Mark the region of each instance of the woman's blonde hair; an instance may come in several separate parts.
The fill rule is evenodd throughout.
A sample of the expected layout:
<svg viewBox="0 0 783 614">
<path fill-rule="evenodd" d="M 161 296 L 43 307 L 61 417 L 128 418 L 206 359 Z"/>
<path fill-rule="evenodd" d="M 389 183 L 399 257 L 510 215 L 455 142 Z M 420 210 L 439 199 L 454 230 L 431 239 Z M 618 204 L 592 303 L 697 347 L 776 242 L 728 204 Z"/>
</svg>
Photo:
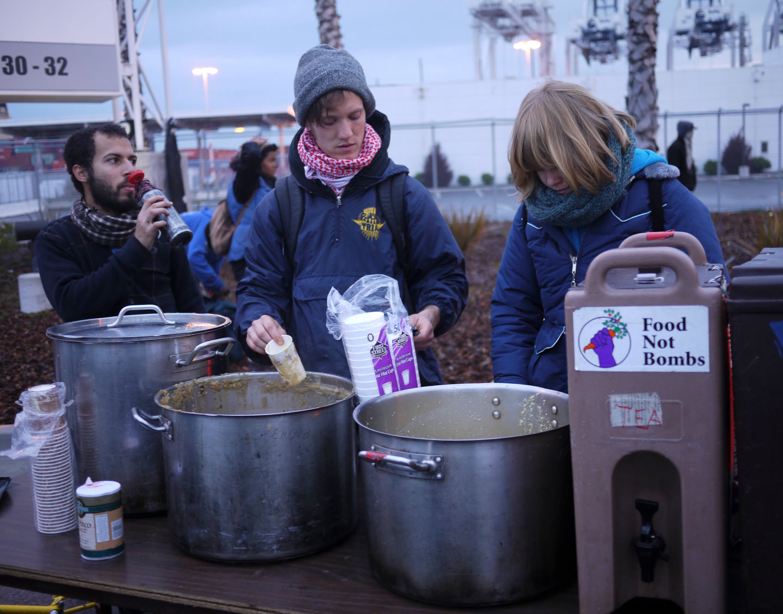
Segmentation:
<svg viewBox="0 0 783 614">
<path fill-rule="evenodd" d="M 619 162 L 607 144 L 610 134 L 614 135 L 624 152 L 630 141 L 624 126 L 634 129 L 636 121 L 627 113 L 616 110 L 596 98 L 584 88 L 575 84 L 552 80 L 529 92 L 521 103 L 513 128 L 508 155 L 514 184 L 525 200 L 536 188 L 537 171 L 554 169 L 560 172 L 572 192 L 584 189 L 595 195 L 602 187 L 617 179 L 606 164 L 611 160 Z"/>
</svg>

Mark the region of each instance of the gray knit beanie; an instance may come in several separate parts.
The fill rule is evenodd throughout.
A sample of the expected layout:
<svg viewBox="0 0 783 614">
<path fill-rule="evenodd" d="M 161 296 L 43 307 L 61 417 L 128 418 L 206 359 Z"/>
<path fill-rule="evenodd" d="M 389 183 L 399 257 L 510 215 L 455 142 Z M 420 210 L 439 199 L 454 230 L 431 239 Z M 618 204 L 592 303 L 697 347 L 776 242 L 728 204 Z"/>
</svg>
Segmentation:
<svg viewBox="0 0 783 614">
<path fill-rule="evenodd" d="M 311 106 L 322 96 L 333 90 L 348 90 L 357 94 L 363 101 L 367 118 L 375 111 L 375 99 L 368 86 L 361 65 L 346 51 L 323 44 L 312 48 L 303 54 L 299 61 L 294 83 L 294 99 L 293 106 L 297 121 L 302 125 Z"/>
</svg>

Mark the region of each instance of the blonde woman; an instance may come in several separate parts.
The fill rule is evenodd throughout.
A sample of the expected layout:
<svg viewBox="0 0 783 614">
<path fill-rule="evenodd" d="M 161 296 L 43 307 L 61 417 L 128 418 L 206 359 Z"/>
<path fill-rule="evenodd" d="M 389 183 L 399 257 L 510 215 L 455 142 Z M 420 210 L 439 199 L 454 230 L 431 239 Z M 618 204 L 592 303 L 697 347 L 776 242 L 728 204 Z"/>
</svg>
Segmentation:
<svg viewBox="0 0 783 614">
<path fill-rule="evenodd" d="M 635 147 L 633 117 L 609 107 L 581 86 L 553 80 L 530 92 L 521 103 L 512 134 L 508 155 L 514 183 L 523 201 L 515 216 L 498 273 L 491 307 L 493 372 L 495 381 L 533 385 L 566 392 L 567 386 L 564 298 L 568 288 L 582 281 L 592 260 L 601 252 L 617 247 L 626 237 L 643 231 L 671 229 L 695 235 L 704 246 L 709 262 L 723 264 L 720 245 L 707 208 L 676 179 L 680 172 L 657 153 Z"/>
</svg>

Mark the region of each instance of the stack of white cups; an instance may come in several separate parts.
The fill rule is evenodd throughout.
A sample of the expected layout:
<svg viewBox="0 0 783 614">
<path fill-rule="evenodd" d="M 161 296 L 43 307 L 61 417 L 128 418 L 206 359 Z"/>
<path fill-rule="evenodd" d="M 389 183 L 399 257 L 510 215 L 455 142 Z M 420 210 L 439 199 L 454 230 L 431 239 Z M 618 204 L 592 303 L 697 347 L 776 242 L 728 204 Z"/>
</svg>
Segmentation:
<svg viewBox="0 0 783 614">
<path fill-rule="evenodd" d="M 341 320 L 342 339 L 351 375 L 358 397 L 362 402 L 377 396 L 391 393 L 398 389 L 391 352 L 386 336 L 386 320 L 383 312 L 364 312 L 349 316 Z"/>
<path fill-rule="evenodd" d="M 74 494 L 74 468 L 72 444 L 64 414 L 64 400 L 65 388 L 62 383 L 33 386 L 22 394 L 23 411 L 28 412 L 31 418 L 31 425 L 40 424 L 42 429 L 37 433 L 32 431 L 31 436 L 41 438 L 44 442 L 32 464 L 34 519 L 36 528 L 40 533 L 50 534 L 61 533 L 77 528 L 77 517 Z"/>
</svg>

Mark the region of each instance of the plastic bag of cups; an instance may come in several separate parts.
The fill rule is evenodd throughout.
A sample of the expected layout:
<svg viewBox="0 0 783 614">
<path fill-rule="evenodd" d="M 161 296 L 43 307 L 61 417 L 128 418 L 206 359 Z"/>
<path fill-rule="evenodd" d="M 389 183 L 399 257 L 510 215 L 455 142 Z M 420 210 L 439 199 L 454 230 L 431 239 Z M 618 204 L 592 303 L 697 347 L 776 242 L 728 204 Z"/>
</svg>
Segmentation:
<svg viewBox="0 0 783 614">
<path fill-rule="evenodd" d="M 334 338 L 342 341 L 351 376 L 360 401 L 402 390 L 420 386 L 413 336 L 406 309 L 400 297 L 399 288 L 396 280 L 384 275 L 369 275 L 359 279 L 342 295 L 333 287 L 327 298 L 327 328 Z"/>
</svg>

